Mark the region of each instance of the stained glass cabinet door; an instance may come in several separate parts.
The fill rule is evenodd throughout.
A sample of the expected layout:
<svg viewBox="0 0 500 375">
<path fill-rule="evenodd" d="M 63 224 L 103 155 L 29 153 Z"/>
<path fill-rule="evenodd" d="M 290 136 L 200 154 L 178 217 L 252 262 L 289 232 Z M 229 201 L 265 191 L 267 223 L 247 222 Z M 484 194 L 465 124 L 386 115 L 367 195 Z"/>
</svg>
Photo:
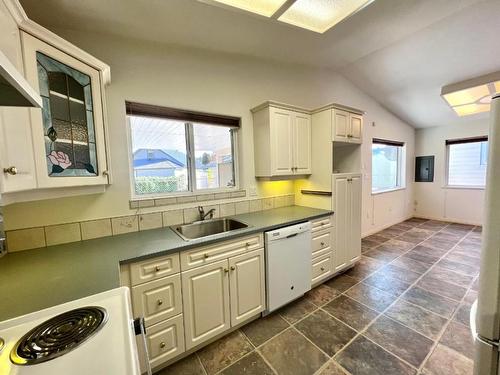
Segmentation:
<svg viewBox="0 0 500 375">
<path fill-rule="evenodd" d="M 108 184 L 105 133 L 102 100 L 103 91 L 99 71 L 93 68 L 28 34 L 23 33 L 22 37 L 26 71 L 26 77 L 34 87 L 38 89 L 43 101 L 43 109 L 32 109 L 32 129 L 38 185 L 42 187 L 63 187 Z"/>
</svg>

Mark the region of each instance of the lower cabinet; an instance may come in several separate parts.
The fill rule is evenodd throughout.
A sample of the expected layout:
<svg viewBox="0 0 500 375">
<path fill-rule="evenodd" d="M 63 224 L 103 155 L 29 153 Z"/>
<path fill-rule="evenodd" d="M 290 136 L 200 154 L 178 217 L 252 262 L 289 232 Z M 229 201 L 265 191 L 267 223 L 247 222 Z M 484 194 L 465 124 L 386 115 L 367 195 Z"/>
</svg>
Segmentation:
<svg viewBox="0 0 500 375">
<path fill-rule="evenodd" d="M 230 275 L 230 291 L 231 325 L 235 326 L 245 321 L 259 313 L 265 309 L 265 279 L 264 250 L 253 251 L 243 255 L 235 257 L 229 259 Z"/>
<path fill-rule="evenodd" d="M 121 284 L 130 288 L 133 313 L 135 318 L 144 317 L 146 328 L 146 340 L 150 364 L 153 369 L 161 368 L 183 353 L 198 346 L 255 317 L 265 310 L 265 267 L 263 237 L 263 233 L 194 249 L 121 266 Z M 144 362 L 143 343 L 138 338 L 138 348 L 140 355 L 140 360 Z M 198 254 L 202 254 L 203 263 L 195 266 L 196 262 L 200 263 Z M 146 363 L 141 363 L 142 373 L 146 370 Z"/>
<path fill-rule="evenodd" d="M 265 307 L 264 250 L 260 249 L 225 260 L 192 269 L 182 273 L 183 305 L 186 343 L 186 349 L 190 349 L 209 339 L 218 335 L 231 327 L 239 324 L 263 311 Z"/>
<path fill-rule="evenodd" d="M 361 255 L 361 196 L 362 192 L 361 183 L 361 174 L 348 173 L 342 174 L 334 174 L 332 180 L 333 201 L 334 221 L 335 235 L 334 233 L 335 261 L 335 272 L 340 271 L 352 265 L 360 259 Z"/>
<path fill-rule="evenodd" d="M 153 368 L 157 367 L 179 355 L 185 351 L 184 332 L 183 316 L 181 314 L 151 326 L 147 328 L 146 341 L 149 356 L 150 366 Z M 146 366 L 143 362 L 145 357 L 142 345 L 138 345 L 139 356 L 141 363 L 141 368 L 142 372 L 145 372 Z"/>
<path fill-rule="evenodd" d="M 185 320 L 185 326 L 186 348 L 189 349 L 221 333 L 230 328 L 230 307 L 229 296 L 228 259 L 211 264 L 199 267 L 182 273 L 183 305 Z"/>
<path fill-rule="evenodd" d="M 333 216 L 328 217 L 315 220 L 311 222 L 312 232 L 312 262 L 311 285 L 315 286 L 319 284 L 330 277 L 334 274 L 334 267 L 333 226 L 332 228 Z"/>
</svg>

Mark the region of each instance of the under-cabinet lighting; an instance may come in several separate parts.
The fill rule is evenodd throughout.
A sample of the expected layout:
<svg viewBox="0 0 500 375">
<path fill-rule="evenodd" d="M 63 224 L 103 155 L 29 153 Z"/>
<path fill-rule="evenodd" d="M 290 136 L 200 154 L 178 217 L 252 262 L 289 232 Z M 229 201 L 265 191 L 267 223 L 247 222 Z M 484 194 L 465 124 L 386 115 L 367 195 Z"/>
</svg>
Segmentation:
<svg viewBox="0 0 500 375">
<path fill-rule="evenodd" d="M 213 2 L 237 8 L 254 13 L 258 14 L 263 16 L 270 17 L 278 11 L 288 0 L 211 0 L 209 1 L 203 0 L 201 1 L 209 3 Z"/>
<path fill-rule="evenodd" d="M 198 0 L 202 2 L 237 8 L 271 18 L 319 33 L 323 33 L 337 24 L 376 0 Z"/>
<path fill-rule="evenodd" d="M 369 4 L 375 0 L 296 0 L 277 20 L 320 33 L 323 33 Z"/>
<path fill-rule="evenodd" d="M 495 73 L 486 76 L 480 77 L 460 83 L 449 85 L 442 88 L 441 95 L 452 109 L 460 116 L 466 116 L 490 111 L 491 96 L 500 91 L 500 80 L 498 80 L 500 73 Z"/>
</svg>

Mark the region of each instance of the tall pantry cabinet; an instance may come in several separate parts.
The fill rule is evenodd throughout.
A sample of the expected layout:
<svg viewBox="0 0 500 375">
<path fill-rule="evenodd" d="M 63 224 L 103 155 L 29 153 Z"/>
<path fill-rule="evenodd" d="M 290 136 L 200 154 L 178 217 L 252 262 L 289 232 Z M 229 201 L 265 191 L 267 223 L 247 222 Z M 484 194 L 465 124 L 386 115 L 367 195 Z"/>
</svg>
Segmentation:
<svg viewBox="0 0 500 375">
<path fill-rule="evenodd" d="M 360 259 L 361 253 L 361 210 L 362 192 L 361 151 L 363 120 L 363 112 L 357 109 L 337 104 L 332 104 L 312 111 L 312 173 L 309 178 L 297 181 L 297 189 L 296 204 L 326 209 L 330 209 L 334 211 L 332 226 L 333 274 L 337 273 L 350 267 Z M 331 192 L 331 196 L 326 195 Z"/>
</svg>

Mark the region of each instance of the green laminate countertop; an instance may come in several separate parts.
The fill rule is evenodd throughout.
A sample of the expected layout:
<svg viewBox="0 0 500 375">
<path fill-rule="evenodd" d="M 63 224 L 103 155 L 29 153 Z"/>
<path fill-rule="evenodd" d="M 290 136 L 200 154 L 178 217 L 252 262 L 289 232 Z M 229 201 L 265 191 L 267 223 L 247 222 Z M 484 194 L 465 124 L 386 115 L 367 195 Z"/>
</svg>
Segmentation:
<svg viewBox="0 0 500 375">
<path fill-rule="evenodd" d="M 329 215 L 331 211 L 298 206 L 290 206 L 246 214 L 231 216 L 250 225 L 249 227 L 235 232 L 222 233 L 207 239 L 200 239 L 188 242 L 183 240 L 169 228 L 162 228 L 53 246 L 8 254 L 0 259 L 0 321 L 115 288 L 120 286 L 119 265 L 183 250 L 257 232 L 261 232 Z"/>
</svg>

